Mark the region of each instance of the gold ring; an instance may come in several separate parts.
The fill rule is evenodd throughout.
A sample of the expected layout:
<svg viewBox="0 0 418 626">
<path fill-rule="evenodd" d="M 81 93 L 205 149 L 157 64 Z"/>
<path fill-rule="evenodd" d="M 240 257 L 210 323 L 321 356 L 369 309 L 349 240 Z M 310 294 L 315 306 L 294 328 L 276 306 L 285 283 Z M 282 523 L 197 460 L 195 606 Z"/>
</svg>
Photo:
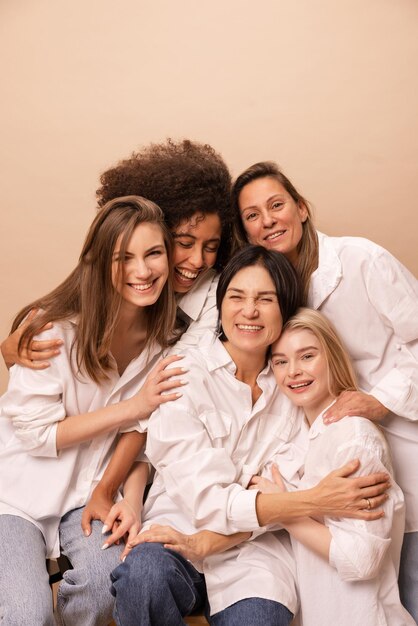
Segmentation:
<svg viewBox="0 0 418 626">
<path fill-rule="evenodd" d="M 366 498 L 367 502 L 367 509 L 370 510 L 372 508 L 371 503 L 371 502 L 370 498 Z"/>
</svg>

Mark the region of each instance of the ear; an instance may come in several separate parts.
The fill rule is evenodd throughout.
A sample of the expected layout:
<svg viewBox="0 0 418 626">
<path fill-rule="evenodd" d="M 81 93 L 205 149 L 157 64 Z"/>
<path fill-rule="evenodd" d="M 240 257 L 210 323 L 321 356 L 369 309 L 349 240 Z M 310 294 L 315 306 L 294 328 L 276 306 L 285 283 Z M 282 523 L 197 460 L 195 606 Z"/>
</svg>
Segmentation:
<svg viewBox="0 0 418 626">
<path fill-rule="evenodd" d="M 298 212 L 301 222 L 304 223 L 308 218 L 308 210 L 306 205 L 304 201 L 299 200 L 298 203 Z"/>
</svg>

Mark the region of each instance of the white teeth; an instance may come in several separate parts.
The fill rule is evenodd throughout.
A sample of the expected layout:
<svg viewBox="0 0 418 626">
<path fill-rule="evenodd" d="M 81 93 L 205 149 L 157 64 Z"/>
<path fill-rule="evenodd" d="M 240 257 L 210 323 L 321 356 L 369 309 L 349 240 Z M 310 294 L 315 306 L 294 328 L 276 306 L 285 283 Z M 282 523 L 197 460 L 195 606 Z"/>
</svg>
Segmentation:
<svg viewBox="0 0 418 626">
<path fill-rule="evenodd" d="M 135 290 L 139 291 L 143 291 L 148 289 L 152 286 L 153 282 L 146 284 L 134 284 L 130 283 L 130 286 L 134 288 Z"/>
<path fill-rule="evenodd" d="M 186 278 L 190 279 L 194 279 L 198 276 L 198 272 L 196 272 L 196 273 L 185 270 L 184 269 L 176 268 L 176 271 L 180 274 Z"/>
<path fill-rule="evenodd" d="M 253 331 L 260 330 L 264 327 L 256 325 L 249 325 L 239 324 L 236 326 L 240 329 L 244 330 L 248 330 Z"/>
<path fill-rule="evenodd" d="M 287 231 L 283 230 L 282 231 L 278 231 L 269 235 L 264 239 L 268 240 L 271 240 L 276 238 L 282 235 Z"/>
<path fill-rule="evenodd" d="M 300 388 L 305 387 L 311 384 L 311 380 L 310 382 L 302 383 L 293 385 L 289 385 L 291 389 L 296 389 Z"/>
</svg>

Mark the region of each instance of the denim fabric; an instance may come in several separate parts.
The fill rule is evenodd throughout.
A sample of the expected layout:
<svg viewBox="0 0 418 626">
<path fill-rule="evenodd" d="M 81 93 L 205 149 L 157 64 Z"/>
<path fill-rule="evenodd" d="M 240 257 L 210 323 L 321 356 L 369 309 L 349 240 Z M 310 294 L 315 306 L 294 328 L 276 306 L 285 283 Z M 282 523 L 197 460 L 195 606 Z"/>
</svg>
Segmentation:
<svg viewBox="0 0 418 626">
<path fill-rule="evenodd" d="M 401 557 L 399 577 L 399 586 L 401 602 L 418 624 L 418 532 L 411 532 L 404 535 Z"/>
<path fill-rule="evenodd" d="M 283 605 L 278 602 L 256 597 L 244 599 L 211 616 L 209 619 L 210 626 L 288 626 L 291 622 L 293 618 L 293 614 Z"/>
<path fill-rule="evenodd" d="M 26 624 L 31 625 L 54 626 L 55 622 L 53 614 L 52 596 L 49 584 L 49 578 L 46 568 L 46 547 L 42 533 L 34 524 L 22 518 L 11 515 L 0 515 L 0 621 L 3 626 L 21 626 Z"/>
<path fill-rule="evenodd" d="M 204 605 L 206 601 L 206 590 L 203 576 L 186 560 L 178 554 L 165 548 L 160 543 L 145 543 L 134 548 L 123 563 L 112 572 L 111 578 L 113 583 L 112 592 L 116 599 L 115 603 L 114 618 L 118 626 L 180 626 L 184 624 L 183 617 Z"/>
<path fill-rule="evenodd" d="M 123 546 L 111 546 L 105 550 L 100 550 L 106 538 L 101 533 L 103 525 L 98 521 L 92 521 L 92 533 L 88 538 L 83 535 L 81 527 L 81 518 L 83 507 L 67 513 L 62 519 L 60 525 L 60 534 L 61 552 L 66 555 L 72 565 L 72 569 L 66 571 L 59 587 L 57 601 L 57 619 L 59 624 L 66 626 L 106 626 L 111 622 L 114 600 L 110 591 L 110 573 L 120 562 L 120 556 Z"/>
</svg>

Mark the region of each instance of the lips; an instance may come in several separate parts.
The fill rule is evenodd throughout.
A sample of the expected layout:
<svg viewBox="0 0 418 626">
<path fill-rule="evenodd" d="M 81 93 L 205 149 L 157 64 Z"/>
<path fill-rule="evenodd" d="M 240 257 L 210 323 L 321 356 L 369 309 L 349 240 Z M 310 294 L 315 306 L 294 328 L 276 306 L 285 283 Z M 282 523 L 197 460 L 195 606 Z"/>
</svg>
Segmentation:
<svg viewBox="0 0 418 626">
<path fill-rule="evenodd" d="M 257 325 L 242 324 L 238 324 L 236 325 L 239 330 L 247 331 L 251 332 L 255 332 L 259 331 L 263 329 L 263 326 Z"/>
<path fill-rule="evenodd" d="M 195 272 L 181 268 L 176 267 L 175 270 L 176 275 L 181 279 L 186 280 L 195 280 L 198 276 L 200 272 Z"/>
<path fill-rule="evenodd" d="M 276 231 L 273 233 L 271 233 L 264 238 L 265 241 L 273 241 L 286 233 L 286 230 L 279 230 L 281 231 Z"/>
<path fill-rule="evenodd" d="M 154 279 L 153 281 L 146 283 L 128 283 L 128 286 L 135 290 L 136 292 L 140 293 L 149 290 L 155 283 L 158 279 Z"/>
<path fill-rule="evenodd" d="M 302 382 L 291 384 L 288 385 L 289 388 L 294 391 L 302 390 L 308 387 L 312 384 L 313 381 L 305 381 L 307 382 Z"/>
</svg>

